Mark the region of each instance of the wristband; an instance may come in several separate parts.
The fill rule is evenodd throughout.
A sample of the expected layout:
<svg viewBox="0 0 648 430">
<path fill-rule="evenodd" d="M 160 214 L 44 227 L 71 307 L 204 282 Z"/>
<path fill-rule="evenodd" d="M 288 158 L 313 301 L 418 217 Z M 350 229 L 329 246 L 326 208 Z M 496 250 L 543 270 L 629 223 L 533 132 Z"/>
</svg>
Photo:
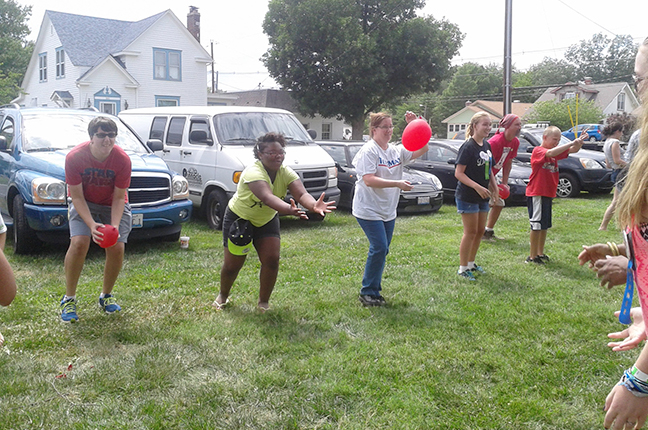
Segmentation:
<svg viewBox="0 0 648 430">
<path fill-rule="evenodd" d="M 617 385 L 623 386 L 629 391 L 636 397 L 648 397 L 648 385 L 634 378 L 634 377 L 630 372 L 631 369 L 628 369 L 623 375 Z"/>
<path fill-rule="evenodd" d="M 640 370 L 635 366 L 633 366 L 630 370 L 629 368 L 629 373 L 636 379 L 641 382 L 644 383 L 648 384 L 648 374 L 645 373 Z"/>
</svg>

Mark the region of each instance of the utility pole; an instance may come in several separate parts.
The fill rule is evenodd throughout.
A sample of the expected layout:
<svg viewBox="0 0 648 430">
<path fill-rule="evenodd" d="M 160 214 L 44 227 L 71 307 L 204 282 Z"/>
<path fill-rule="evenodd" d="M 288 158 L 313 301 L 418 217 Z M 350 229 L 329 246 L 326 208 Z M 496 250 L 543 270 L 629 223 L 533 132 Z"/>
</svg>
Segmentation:
<svg viewBox="0 0 648 430">
<path fill-rule="evenodd" d="M 212 61 L 211 63 L 212 87 L 212 91 L 210 92 L 214 93 L 216 92 L 215 81 L 214 62 L 214 48 L 213 39 L 211 42 L 211 57 Z"/>
<path fill-rule="evenodd" d="M 511 113 L 512 92 L 511 74 L 512 76 L 512 51 L 511 47 L 512 33 L 512 0 L 505 0 L 505 29 L 504 52 L 504 62 L 503 66 L 504 76 L 503 92 L 504 96 L 503 105 L 503 114 L 506 115 Z"/>
</svg>

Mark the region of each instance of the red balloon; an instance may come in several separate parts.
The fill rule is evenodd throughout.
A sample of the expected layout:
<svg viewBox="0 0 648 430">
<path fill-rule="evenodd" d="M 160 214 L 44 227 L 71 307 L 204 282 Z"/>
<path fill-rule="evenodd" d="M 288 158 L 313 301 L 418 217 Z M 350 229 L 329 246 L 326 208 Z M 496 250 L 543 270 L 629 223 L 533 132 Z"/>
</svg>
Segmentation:
<svg viewBox="0 0 648 430">
<path fill-rule="evenodd" d="M 108 248 L 116 244 L 119 236 L 119 232 L 118 229 L 111 225 L 106 225 L 96 228 L 100 232 L 104 234 L 102 242 L 98 242 L 99 246 L 103 248 Z"/>
<path fill-rule="evenodd" d="M 507 199 L 510 195 L 510 188 L 508 185 L 504 184 L 498 184 L 500 198 L 505 199 Z"/>
<path fill-rule="evenodd" d="M 417 119 L 410 122 L 405 128 L 402 135 L 402 142 L 404 147 L 408 150 L 413 152 L 422 148 L 428 143 L 432 135 L 431 129 L 428 123 L 422 119 Z"/>
</svg>

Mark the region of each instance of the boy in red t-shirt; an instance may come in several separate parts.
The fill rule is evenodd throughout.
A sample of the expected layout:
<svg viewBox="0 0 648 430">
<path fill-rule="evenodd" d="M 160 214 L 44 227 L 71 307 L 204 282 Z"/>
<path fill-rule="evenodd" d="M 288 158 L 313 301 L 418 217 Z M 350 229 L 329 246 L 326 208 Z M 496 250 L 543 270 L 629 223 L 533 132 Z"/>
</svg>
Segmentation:
<svg viewBox="0 0 648 430">
<path fill-rule="evenodd" d="M 71 199 L 68 210 L 70 234 L 70 245 L 65 258 L 66 293 L 61 300 L 61 318 L 65 323 L 78 321 L 76 309 L 76 289 L 90 244 L 91 239 L 100 245 L 105 236 L 98 229 L 107 224 L 114 226 L 120 232 L 117 243 L 105 249 L 106 257 L 102 290 L 99 300 L 99 306 L 108 314 L 122 310 L 111 293 L 122 266 L 125 246 L 132 224 L 132 217 L 126 194 L 131 180 L 131 158 L 115 142 L 118 130 L 115 121 L 106 117 L 96 117 L 89 123 L 88 132 L 91 140 L 80 144 L 70 151 L 66 157 L 65 166 L 66 181 Z"/>
<path fill-rule="evenodd" d="M 542 145 L 534 148 L 531 157 L 532 172 L 526 189 L 527 203 L 531 229 L 530 236 L 530 254 L 525 263 L 545 264 L 549 259 L 544 253 L 547 230 L 551 228 L 552 208 L 552 200 L 556 195 L 559 178 L 558 160 L 566 158 L 569 154 L 579 151 L 588 135 L 585 133 L 570 143 L 558 146 L 561 139 L 561 130 L 553 125 L 544 130 Z"/>
</svg>

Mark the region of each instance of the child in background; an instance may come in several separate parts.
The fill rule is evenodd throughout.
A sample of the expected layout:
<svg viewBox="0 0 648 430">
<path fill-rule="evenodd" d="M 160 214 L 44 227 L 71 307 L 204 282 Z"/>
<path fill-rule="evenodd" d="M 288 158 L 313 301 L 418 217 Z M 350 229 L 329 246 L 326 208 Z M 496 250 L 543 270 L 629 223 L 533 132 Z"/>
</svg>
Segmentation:
<svg viewBox="0 0 648 430">
<path fill-rule="evenodd" d="M 526 189 L 527 203 L 531 229 L 530 236 L 530 253 L 525 262 L 527 263 L 544 264 L 549 261 L 549 257 L 544 253 L 547 231 L 552 225 L 552 200 L 556 195 L 559 178 L 558 160 L 564 159 L 571 153 L 577 152 L 582 146 L 585 139 L 588 136 L 586 132 L 570 143 L 558 146 L 561 138 L 561 130 L 553 125 L 544 130 L 542 145 L 534 148 L 531 157 L 532 172 Z"/>
</svg>

